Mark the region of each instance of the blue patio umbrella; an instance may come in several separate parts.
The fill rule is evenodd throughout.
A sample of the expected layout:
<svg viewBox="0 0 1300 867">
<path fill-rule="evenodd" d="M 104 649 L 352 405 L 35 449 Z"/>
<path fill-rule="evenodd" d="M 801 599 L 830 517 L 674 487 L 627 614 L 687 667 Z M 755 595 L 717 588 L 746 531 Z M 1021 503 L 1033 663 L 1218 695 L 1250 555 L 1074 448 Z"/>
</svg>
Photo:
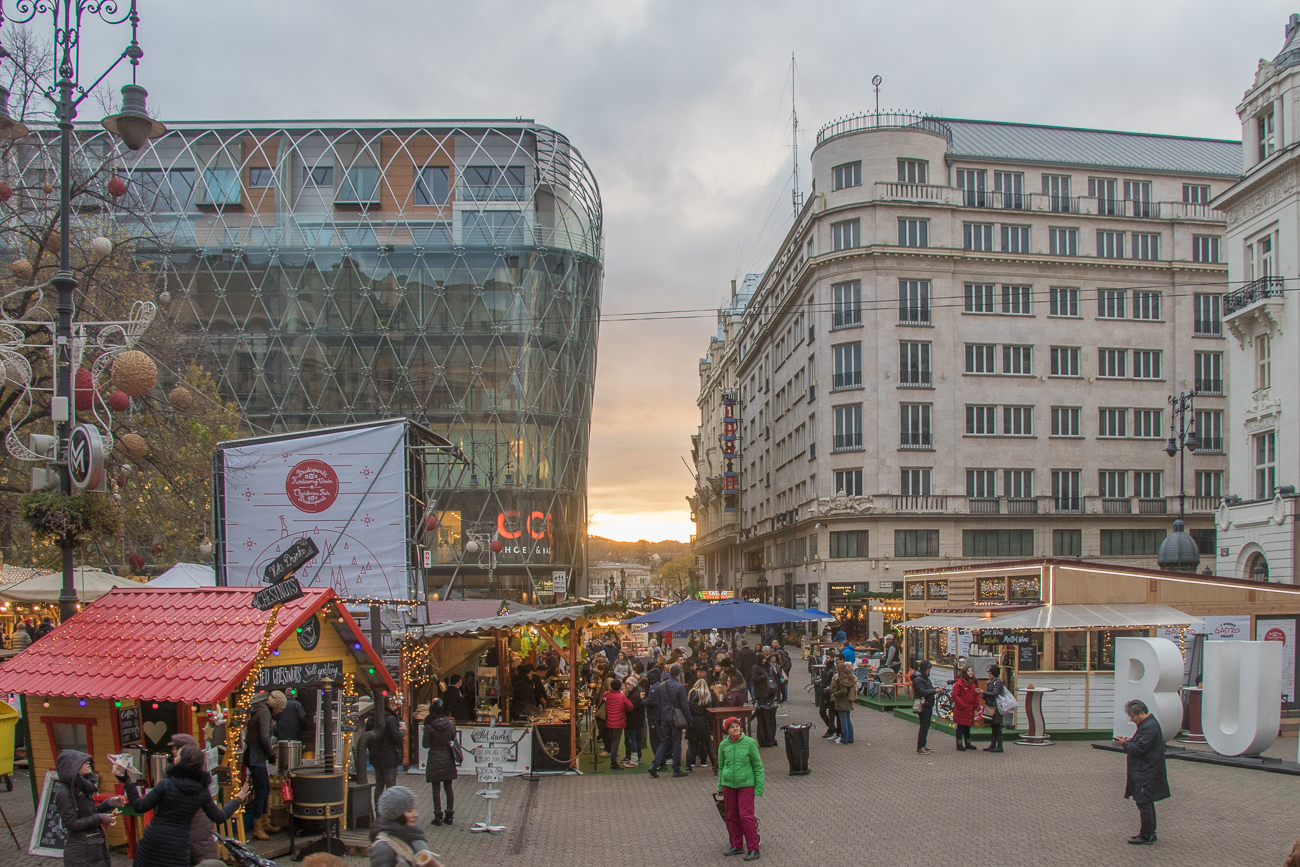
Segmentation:
<svg viewBox="0 0 1300 867">
<path fill-rule="evenodd" d="M 735 599 L 707 604 L 701 608 L 685 611 L 681 616 L 667 621 L 655 622 L 652 627 L 652 631 L 682 631 L 738 628 L 746 626 L 790 622 L 810 621 L 824 618 L 821 612 L 801 611 Z"/>
<path fill-rule="evenodd" d="M 673 619 L 687 612 L 696 610 L 699 606 L 708 604 L 701 600 L 692 598 L 625 620 L 622 624 L 644 624 L 657 623 Z"/>
<path fill-rule="evenodd" d="M 814 615 L 819 619 L 835 619 L 834 615 L 815 609 L 805 609 L 802 613 L 809 615 Z"/>
</svg>

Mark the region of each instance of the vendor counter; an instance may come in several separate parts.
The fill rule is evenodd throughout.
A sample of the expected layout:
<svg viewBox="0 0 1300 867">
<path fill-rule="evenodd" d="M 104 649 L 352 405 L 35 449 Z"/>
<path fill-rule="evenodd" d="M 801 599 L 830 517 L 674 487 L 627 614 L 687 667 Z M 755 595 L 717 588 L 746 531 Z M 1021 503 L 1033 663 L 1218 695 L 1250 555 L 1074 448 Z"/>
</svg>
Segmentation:
<svg viewBox="0 0 1300 867">
<path fill-rule="evenodd" d="M 460 775 L 476 775 L 478 767 L 490 765 L 501 768 L 504 777 L 535 773 L 563 773 L 572 770 L 571 731 L 568 719 L 545 717 L 527 724 L 506 726 L 470 725 L 457 726 L 457 740 L 464 754 L 458 770 Z M 410 769 L 410 773 L 424 775 L 428 751 L 420 737 L 419 764 Z"/>
</svg>

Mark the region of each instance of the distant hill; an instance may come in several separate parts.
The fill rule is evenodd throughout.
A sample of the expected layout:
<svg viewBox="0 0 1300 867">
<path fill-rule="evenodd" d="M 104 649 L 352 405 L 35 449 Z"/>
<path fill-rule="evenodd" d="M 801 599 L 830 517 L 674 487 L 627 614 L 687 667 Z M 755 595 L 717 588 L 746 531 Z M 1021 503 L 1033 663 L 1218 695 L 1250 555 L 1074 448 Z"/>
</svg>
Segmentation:
<svg viewBox="0 0 1300 867">
<path fill-rule="evenodd" d="M 634 562 L 649 566 L 651 562 L 651 555 L 658 554 L 663 562 L 690 550 L 689 543 L 672 540 L 653 542 L 642 540 L 631 542 L 617 541 L 598 536 L 589 536 L 589 561 L 593 563 L 610 560 L 622 562 Z"/>
</svg>

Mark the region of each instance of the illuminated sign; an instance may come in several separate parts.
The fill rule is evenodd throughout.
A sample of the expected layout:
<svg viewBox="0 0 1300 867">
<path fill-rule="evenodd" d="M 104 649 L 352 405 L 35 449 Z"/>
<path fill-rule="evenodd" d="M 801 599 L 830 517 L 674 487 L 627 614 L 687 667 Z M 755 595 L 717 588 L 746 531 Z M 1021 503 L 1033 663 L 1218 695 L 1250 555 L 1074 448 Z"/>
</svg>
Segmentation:
<svg viewBox="0 0 1300 867">
<path fill-rule="evenodd" d="M 696 593 L 698 599 L 711 602 L 733 598 L 734 594 L 730 591 L 718 590 L 701 590 Z"/>
</svg>

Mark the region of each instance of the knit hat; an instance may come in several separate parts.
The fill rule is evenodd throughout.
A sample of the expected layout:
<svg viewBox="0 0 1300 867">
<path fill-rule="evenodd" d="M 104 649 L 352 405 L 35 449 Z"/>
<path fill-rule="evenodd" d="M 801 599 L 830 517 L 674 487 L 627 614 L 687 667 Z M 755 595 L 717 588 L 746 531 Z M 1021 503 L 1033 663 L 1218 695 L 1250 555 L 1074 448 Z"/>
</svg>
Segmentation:
<svg viewBox="0 0 1300 867">
<path fill-rule="evenodd" d="M 723 723 L 723 731 L 725 732 L 729 730 L 730 726 L 734 723 L 740 724 L 740 720 L 737 716 L 732 716 L 725 719 Z"/>
<path fill-rule="evenodd" d="M 268 706 L 274 710 L 282 710 L 286 707 L 287 701 L 285 694 L 278 690 L 270 693 L 267 702 Z"/>
<path fill-rule="evenodd" d="M 381 818 L 393 821 L 400 821 L 406 811 L 415 808 L 415 797 L 411 790 L 402 786 L 387 787 L 380 796 L 378 803 L 378 810 Z"/>
</svg>

